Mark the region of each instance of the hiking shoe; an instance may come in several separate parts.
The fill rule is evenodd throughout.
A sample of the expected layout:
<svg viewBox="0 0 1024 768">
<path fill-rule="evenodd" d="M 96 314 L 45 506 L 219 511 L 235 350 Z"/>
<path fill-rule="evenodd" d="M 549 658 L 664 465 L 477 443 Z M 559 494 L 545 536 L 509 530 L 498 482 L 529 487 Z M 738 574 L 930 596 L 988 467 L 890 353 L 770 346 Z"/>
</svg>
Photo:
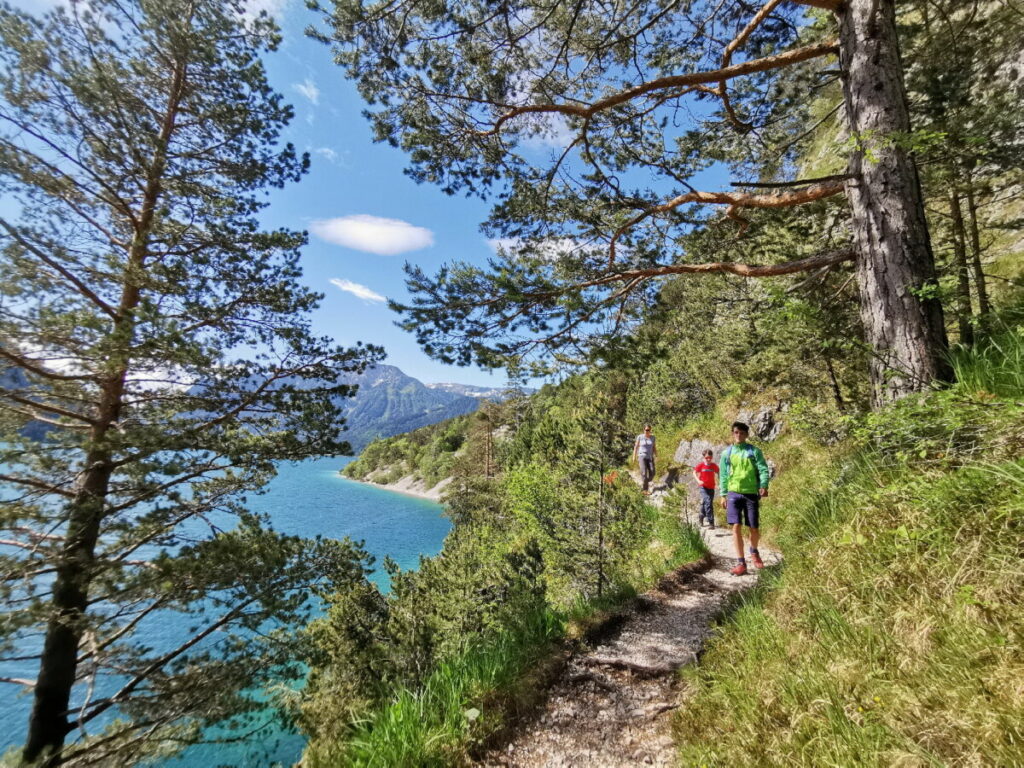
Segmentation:
<svg viewBox="0 0 1024 768">
<path fill-rule="evenodd" d="M 763 562 L 761 558 L 758 553 L 751 553 L 751 556 L 750 556 L 754 566 L 758 569 L 762 569 L 765 567 Z"/>
<path fill-rule="evenodd" d="M 731 569 L 730 573 L 735 576 L 741 576 L 747 574 L 747 568 L 745 564 L 739 564 L 732 569 Z"/>
</svg>

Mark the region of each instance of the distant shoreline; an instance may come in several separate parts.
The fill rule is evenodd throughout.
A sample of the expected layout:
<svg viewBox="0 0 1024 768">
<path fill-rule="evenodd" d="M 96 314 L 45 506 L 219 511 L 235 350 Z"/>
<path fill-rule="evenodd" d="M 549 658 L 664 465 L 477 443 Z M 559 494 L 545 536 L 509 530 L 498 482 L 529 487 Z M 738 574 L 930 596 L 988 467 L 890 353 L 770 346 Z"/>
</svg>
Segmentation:
<svg viewBox="0 0 1024 768">
<path fill-rule="evenodd" d="M 446 478 L 431 488 L 427 488 L 422 481 L 417 479 L 412 475 L 405 476 L 392 483 L 379 483 L 367 480 L 361 480 L 349 477 L 338 471 L 341 475 L 350 481 L 413 497 L 422 499 L 441 504 L 441 494 L 446 486 L 451 482 L 451 478 Z"/>
</svg>

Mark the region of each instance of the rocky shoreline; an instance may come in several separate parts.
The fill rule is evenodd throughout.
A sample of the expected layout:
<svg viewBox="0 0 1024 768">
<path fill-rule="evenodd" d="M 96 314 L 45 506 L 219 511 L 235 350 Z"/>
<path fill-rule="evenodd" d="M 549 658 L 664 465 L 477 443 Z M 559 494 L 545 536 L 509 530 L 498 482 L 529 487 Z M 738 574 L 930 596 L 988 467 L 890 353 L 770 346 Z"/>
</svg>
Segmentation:
<svg viewBox="0 0 1024 768">
<path fill-rule="evenodd" d="M 346 479 L 363 484 L 406 495 L 420 498 L 435 502 L 440 504 L 442 492 L 453 479 L 449 477 L 444 479 L 432 487 L 428 487 L 414 475 L 407 475 L 391 483 L 380 483 L 364 479 L 360 480 L 346 476 Z"/>
</svg>

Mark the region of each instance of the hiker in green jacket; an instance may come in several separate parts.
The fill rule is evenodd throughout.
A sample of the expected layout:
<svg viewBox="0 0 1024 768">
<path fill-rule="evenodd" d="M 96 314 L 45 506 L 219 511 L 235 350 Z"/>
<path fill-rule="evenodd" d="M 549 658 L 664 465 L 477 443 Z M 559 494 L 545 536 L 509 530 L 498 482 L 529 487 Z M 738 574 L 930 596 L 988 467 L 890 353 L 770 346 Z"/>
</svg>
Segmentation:
<svg viewBox="0 0 1024 768">
<path fill-rule="evenodd" d="M 738 577 L 747 573 L 742 526 L 746 525 L 750 530 L 750 555 L 754 566 L 759 569 L 765 567 L 757 549 L 759 540 L 759 500 L 767 496 L 770 472 L 763 454 L 758 448 L 748 443 L 749 427 L 738 420 L 732 424 L 732 438 L 734 444 L 724 450 L 720 459 L 720 485 L 721 503 L 727 514 L 727 521 L 732 527 L 738 563 L 730 572 Z"/>
</svg>

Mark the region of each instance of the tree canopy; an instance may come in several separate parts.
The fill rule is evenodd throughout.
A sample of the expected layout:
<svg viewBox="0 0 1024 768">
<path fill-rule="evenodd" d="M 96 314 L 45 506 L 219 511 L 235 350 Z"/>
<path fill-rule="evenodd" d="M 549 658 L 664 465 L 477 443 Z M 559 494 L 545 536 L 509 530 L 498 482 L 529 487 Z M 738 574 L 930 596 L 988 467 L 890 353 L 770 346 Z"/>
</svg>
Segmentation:
<svg viewBox="0 0 1024 768">
<path fill-rule="evenodd" d="M 560 0 L 446 4 L 336 0 L 323 12 L 326 28 L 314 34 L 335 45 L 337 61 L 357 80 L 377 136 L 408 151 L 411 175 L 454 193 L 478 194 L 495 200 L 485 230 L 503 247 L 485 268 L 455 260 L 433 276 L 409 267 L 412 302 L 393 304 L 428 353 L 449 362 L 501 365 L 534 352 L 600 346 L 651 301 L 653 278 L 682 273 L 724 273 L 754 277 L 793 274 L 856 262 L 866 343 L 874 350 L 871 368 L 878 401 L 899 396 L 947 375 L 942 309 L 932 290 L 936 277 L 913 155 L 917 139 L 911 131 L 900 65 L 893 3 L 856 0 L 846 3 L 770 0 L 762 6 L 694 0 L 624 4 Z M 799 228 L 808 216 L 819 221 L 816 235 L 781 252 L 744 248 L 744 234 L 768 218 Z M 701 189 L 701 172 L 724 162 L 737 177 L 732 191 Z M 715 248 L 695 248 L 691 237 L 698 228 L 715 230 Z M 815 143 L 832 143 L 831 162 L 807 162 Z M 837 136 L 836 113 L 842 112 L 847 140 Z M 821 111 L 822 93 L 838 101 Z M 894 221 L 890 230 L 876 226 L 882 216 Z"/>
<path fill-rule="evenodd" d="M 0 183 L 15 212 L 0 218 L 0 358 L 3 374 L 0 464 L 6 492 L 0 519 L 0 659 L 37 667 L 38 675 L 2 681 L 29 689 L 35 697 L 24 760 L 48 765 L 103 762 L 132 763 L 167 737 L 180 745 L 203 738 L 199 725 L 253 712 L 265 706 L 248 693 L 257 685 L 302 674 L 284 626 L 300 622 L 310 612 L 309 589 L 337 590 L 364 577 L 367 555 L 347 542 L 305 541 L 282 535 L 245 509 L 243 493 L 258 491 L 274 473 L 274 462 L 346 451 L 336 397 L 352 393 L 337 377 L 380 359 L 377 347 L 342 348 L 310 331 L 309 314 L 321 297 L 301 285 L 298 259 L 305 233 L 260 228 L 263 190 L 300 180 L 309 160 L 278 140 L 293 111 L 268 85 L 260 55 L 279 41 L 271 20 L 247 15 L 242 3 L 201 0 L 100 0 L 56 8 L 40 19 L 6 8 L 0 10 Z M 141 639 L 152 626 L 173 627 L 163 648 Z"/>
</svg>

